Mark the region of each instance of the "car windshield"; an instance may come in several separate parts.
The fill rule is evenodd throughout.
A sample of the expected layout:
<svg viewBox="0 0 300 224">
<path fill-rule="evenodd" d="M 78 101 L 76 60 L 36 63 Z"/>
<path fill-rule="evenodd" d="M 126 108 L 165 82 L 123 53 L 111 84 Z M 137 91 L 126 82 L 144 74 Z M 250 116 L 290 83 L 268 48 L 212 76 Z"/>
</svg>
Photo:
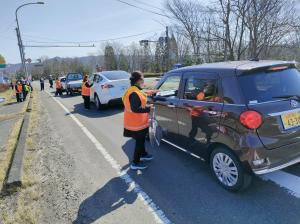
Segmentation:
<svg viewBox="0 0 300 224">
<path fill-rule="evenodd" d="M 74 81 L 83 79 L 82 75 L 79 73 L 72 73 L 67 75 L 69 76 L 68 77 L 67 76 L 68 80 L 70 80 Z"/>
<path fill-rule="evenodd" d="M 294 97 L 300 96 L 300 74 L 298 70 L 294 68 L 282 70 L 276 71 L 265 71 L 252 74 L 243 75 L 238 78 L 241 88 L 248 103 L 256 103 L 272 101 L 280 99 L 288 98 L 288 96 L 296 96 Z"/>
<path fill-rule="evenodd" d="M 124 71 L 119 71 L 117 72 L 102 72 L 102 75 L 108 79 L 111 80 L 129 79 L 130 75 L 130 74 Z"/>
</svg>

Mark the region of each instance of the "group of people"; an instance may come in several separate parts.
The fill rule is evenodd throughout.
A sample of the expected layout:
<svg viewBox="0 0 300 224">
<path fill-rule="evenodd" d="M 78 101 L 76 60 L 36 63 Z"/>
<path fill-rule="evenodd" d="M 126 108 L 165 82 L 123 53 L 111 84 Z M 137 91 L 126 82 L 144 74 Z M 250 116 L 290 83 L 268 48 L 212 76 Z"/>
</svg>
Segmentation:
<svg viewBox="0 0 300 224">
<path fill-rule="evenodd" d="M 125 93 L 122 99 L 124 106 L 124 137 L 130 137 L 135 139 L 135 147 L 134 151 L 133 160 L 130 167 L 133 170 L 139 170 L 147 168 L 145 161 L 151 161 L 154 157 L 146 151 L 145 147 L 145 143 L 146 137 L 148 133 L 149 121 L 149 114 L 151 107 L 147 102 L 147 94 L 142 91 L 144 84 L 144 78 L 142 72 L 136 71 L 131 74 L 130 81 L 131 85 Z M 90 88 L 93 84 L 89 82 L 88 75 L 85 75 L 82 84 L 82 96 L 84 100 L 84 107 L 89 110 L 90 107 Z"/>
<path fill-rule="evenodd" d="M 17 102 L 21 102 L 25 101 L 27 96 L 30 91 L 32 91 L 32 87 L 30 82 L 26 80 L 22 79 L 18 80 L 17 80 L 15 85 L 14 86 L 16 92 L 16 96 Z"/>
<path fill-rule="evenodd" d="M 57 79 L 56 77 L 55 82 L 55 86 L 56 90 L 55 95 L 56 96 L 60 95 L 61 96 L 63 92 L 63 87 L 61 82 L 58 77 Z M 45 80 L 42 76 L 40 79 L 40 87 L 41 91 L 44 91 L 45 85 Z M 53 79 L 51 75 L 49 78 L 49 82 L 50 88 L 53 88 Z"/>
</svg>

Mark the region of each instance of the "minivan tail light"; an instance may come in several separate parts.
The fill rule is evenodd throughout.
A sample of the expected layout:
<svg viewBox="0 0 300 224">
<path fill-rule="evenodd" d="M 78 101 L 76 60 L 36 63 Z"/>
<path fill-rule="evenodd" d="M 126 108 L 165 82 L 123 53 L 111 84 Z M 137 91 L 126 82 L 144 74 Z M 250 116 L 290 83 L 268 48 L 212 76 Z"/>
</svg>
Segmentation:
<svg viewBox="0 0 300 224">
<path fill-rule="evenodd" d="M 113 88 L 114 86 L 110 84 L 104 84 L 100 86 L 102 87 L 100 88 L 104 89 Z"/>
<path fill-rule="evenodd" d="M 240 117 L 240 121 L 242 125 L 249 129 L 256 129 L 260 127 L 262 123 L 262 118 L 261 114 L 255 111 L 246 111 L 242 113 L 241 113 Z"/>
</svg>

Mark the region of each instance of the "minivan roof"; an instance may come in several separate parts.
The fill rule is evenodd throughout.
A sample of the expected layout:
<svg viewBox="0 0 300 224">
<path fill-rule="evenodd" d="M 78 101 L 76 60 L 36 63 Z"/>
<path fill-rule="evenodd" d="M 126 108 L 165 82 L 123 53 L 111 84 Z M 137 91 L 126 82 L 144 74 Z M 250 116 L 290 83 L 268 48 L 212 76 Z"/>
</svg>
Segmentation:
<svg viewBox="0 0 300 224">
<path fill-rule="evenodd" d="M 235 70 L 237 74 L 240 74 L 244 72 L 261 68 L 279 65 L 294 65 L 297 63 L 294 61 L 290 61 L 270 60 L 261 60 L 257 61 L 246 60 L 242 61 L 230 61 L 214 63 L 207 63 L 199 65 L 189 66 L 177 69 L 175 70 L 178 71 L 185 71 L 190 70 L 188 71 L 197 70 L 214 71 L 218 71 L 222 70 L 231 71 Z"/>
</svg>

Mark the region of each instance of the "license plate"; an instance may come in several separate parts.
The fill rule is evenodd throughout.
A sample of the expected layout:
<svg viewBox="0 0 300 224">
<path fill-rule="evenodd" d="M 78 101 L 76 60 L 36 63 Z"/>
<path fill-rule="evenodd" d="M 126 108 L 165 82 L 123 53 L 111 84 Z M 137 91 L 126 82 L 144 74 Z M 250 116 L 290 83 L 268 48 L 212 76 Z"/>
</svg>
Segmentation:
<svg viewBox="0 0 300 224">
<path fill-rule="evenodd" d="M 289 113 L 281 115 L 282 122 L 285 130 L 288 129 L 289 129 L 300 126 L 300 112 L 292 112 L 290 113 Z"/>
</svg>

